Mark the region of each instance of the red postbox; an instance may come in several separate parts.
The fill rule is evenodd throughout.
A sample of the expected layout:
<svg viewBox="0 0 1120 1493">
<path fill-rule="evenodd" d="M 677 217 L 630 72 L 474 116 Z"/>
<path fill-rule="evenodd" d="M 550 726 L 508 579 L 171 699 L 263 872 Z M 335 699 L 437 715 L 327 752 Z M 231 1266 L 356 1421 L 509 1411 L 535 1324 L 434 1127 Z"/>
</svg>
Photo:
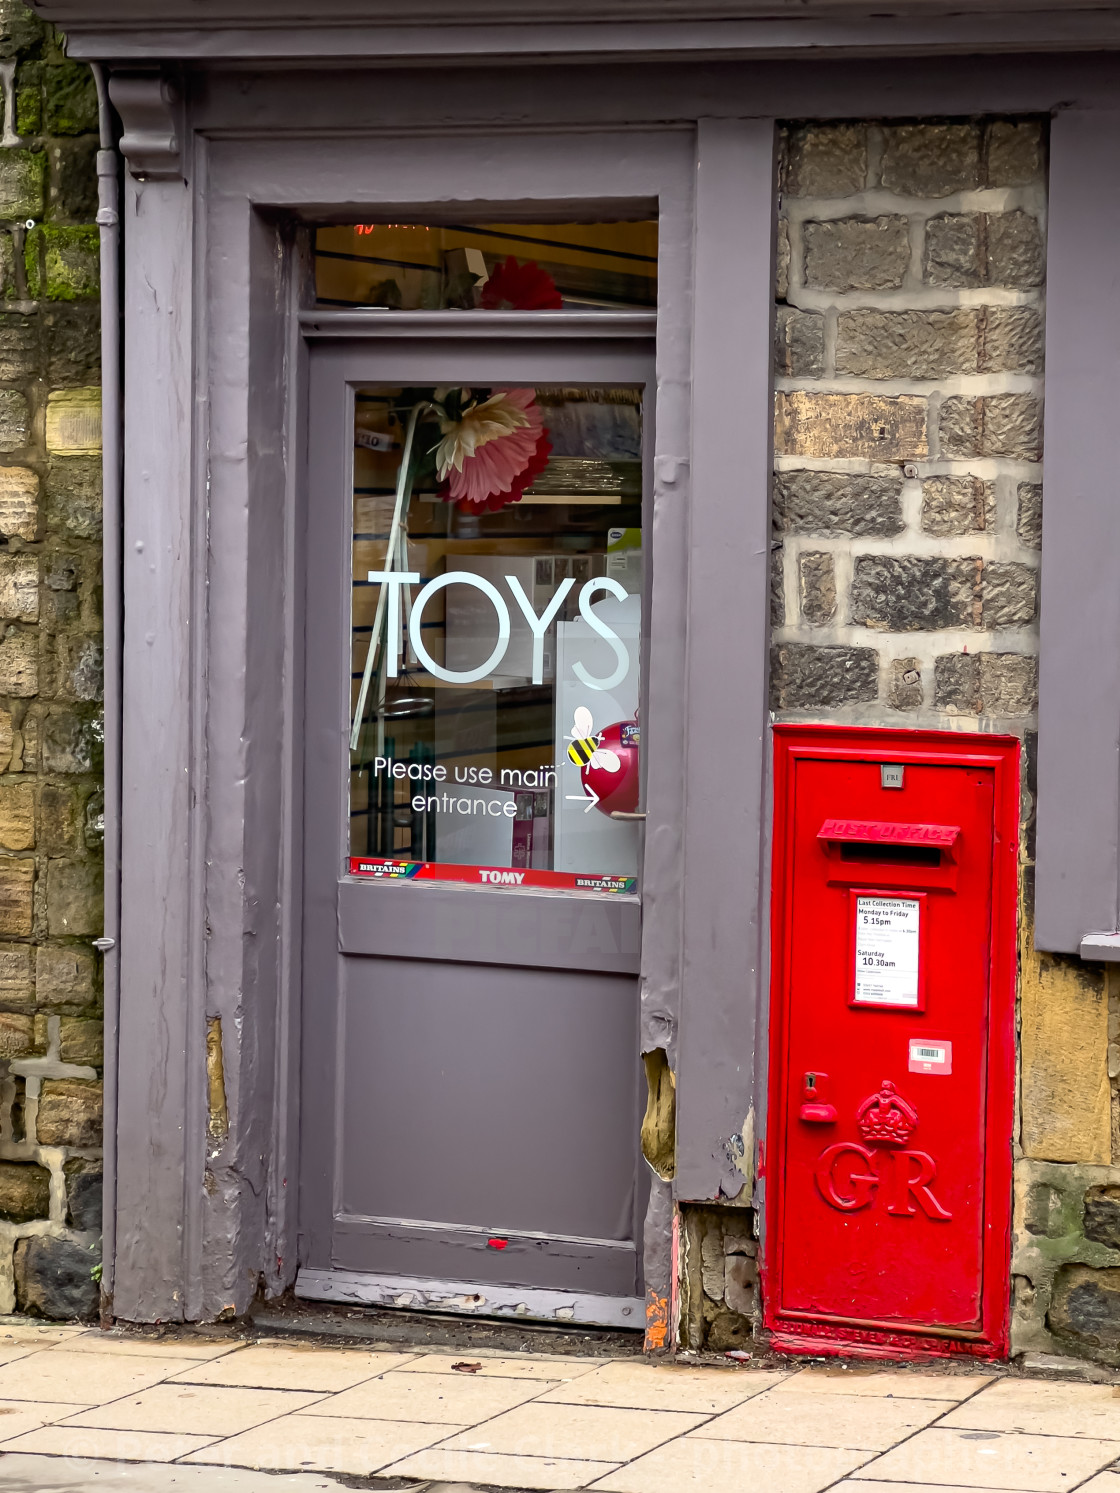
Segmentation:
<svg viewBox="0 0 1120 1493">
<path fill-rule="evenodd" d="M 1014 1064 L 1014 995 L 1019 742 L 1012 738 L 951 733 L 802 726 L 777 726 L 773 881 L 770 1111 L 763 1171 L 766 1191 L 765 1318 L 776 1347 L 796 1352 L 880 1355 L 951 1353 L 994 1356 L 1006 1353 Z"/>
</svg>

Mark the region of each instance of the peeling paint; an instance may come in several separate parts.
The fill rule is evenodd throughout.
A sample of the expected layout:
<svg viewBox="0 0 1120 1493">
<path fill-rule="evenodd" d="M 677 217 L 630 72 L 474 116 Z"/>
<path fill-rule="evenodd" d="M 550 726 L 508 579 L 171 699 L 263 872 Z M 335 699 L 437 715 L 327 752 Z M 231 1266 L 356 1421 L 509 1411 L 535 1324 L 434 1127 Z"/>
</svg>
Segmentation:
<svg viewBox="0 0 1120 1493">
<path fill-rule="evenodd" d="M 208 1019 L 206 1039 L 206 1064 L 208 1088 L 208 1133 L 212 1140 L 221 1140 L 225 1138 L 229 1129 L 229 1118 L 225 1084 L 221 1017 Z"/>
<path fill-rule="evenodd" d="M 647 1104 L 641 1127 L 641 1150 L 648 1164 L 662 1181 L 672 1181 L 676 1171 L 676 1080 L 665 1049 L 659 1047 L 642 1054 L 647 1083 Z"/>
</svg>

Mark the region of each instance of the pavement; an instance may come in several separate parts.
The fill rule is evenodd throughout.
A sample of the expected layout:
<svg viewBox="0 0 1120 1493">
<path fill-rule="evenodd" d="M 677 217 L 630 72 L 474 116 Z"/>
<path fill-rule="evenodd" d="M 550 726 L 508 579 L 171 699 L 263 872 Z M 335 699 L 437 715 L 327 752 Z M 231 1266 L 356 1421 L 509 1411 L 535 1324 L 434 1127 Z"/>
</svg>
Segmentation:
<svg viewBox="0 0 1120 1493">
<path fill-rule="evenodd" d="M 68 1493 L 101 1488 L 131 1493 L 302 1493 L 351 1487 L 466 1493 L 467 1489 L 597 1490 L 601 1493 L 712 1493 L 762 1486 L 770 1493 L 881 1493 L 1009 1490 L 1013 1493 L 1120 1493 L 1120 1410 L 1120 1384 L 1026 1377 L 976 1365 L 898 1366 L 781 1363 L 702 1365 L 538 1352 L 458 1351 L 325 1345 L 290 1339 L 209 1338 L 190 1333 L 159 1337 L 9 1321 L 0 1327 L 0 1493 Z"/>
</svg>

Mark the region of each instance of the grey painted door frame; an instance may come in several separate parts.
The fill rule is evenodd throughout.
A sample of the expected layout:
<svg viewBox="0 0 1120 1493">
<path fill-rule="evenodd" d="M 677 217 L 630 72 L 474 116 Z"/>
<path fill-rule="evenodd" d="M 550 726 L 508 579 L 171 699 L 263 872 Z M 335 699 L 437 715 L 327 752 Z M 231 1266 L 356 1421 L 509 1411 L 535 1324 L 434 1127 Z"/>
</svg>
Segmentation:
<svg viewBox="0 0 1120 1493">
<path fill-rule="evenodd" d="M 125 700 L 119 1112 L 106 1121 L 119 1152 L 114 1311 L 124 1319 L 204 1318 L 291 1283 L 296 1263 L 290 1168 L 296 1133 L 298 906 L 299 677 L 294 598 L 301 589 L 292 440 L 307 385 L 299 307 L 306 269 L 298 222 L 393 211 L 537 210 L 571 215 L 610 203 L 659 205 L 662 227 L 654 534 L 663 654 L 677 663 L 651 677 L 655 714 L 671 723 L 650 750 L 647 915 L 642 974 L 644 1047 L 665 1049 L 678 1072 L 677 1177 L 652 1194 L 661 1265 L 646 1272 L 667 1291 L 669 1199 L 750 1198 L 754 1080 L 763 1063 L 764 940 L 760 931 L 769 532 L 774 117 L 903 116 L 1108 109 L 1120 82 L 1116 57 L 953 58 L 799 63 L 786 59 L 660 64 L 602 68 L 486 65 L 440 72 L 335 70 L 234 70 L 190 73 L 181 105 L 155 72 L 136 82 L 124 144 L 132 166 L 125 200 L 126 288 Z M 1044 693 L 1047 638 L 1084 627 L 1094 596 L 1071 597 L 1043 581 Z M 206 1034 L 220 1020 L 229 1127 L 207 1111 Z M 1072 481 L 1102 455 L 1108 419 L 1064 444 Z M 1075 302 L 1052 289 L 1050 333 L 1056 358 Z M 203 55 L 214 40 L 204 30 L 179 33 L 169 55 Z M 1073 287 L 1085 266 L 1067 242 L 1062 274 Z"/>
<path fill-rule="evenodd" d="M 697 211 L 721 214 L 714 231 L 747 231 L 769 266 L 773 213 L 773 125 L 721 123 L 633 131 L 474 132 L 335 140 L 191 137 L 187 180 L 129 182 L 127 200 L 126 568 L 124 861 L 115 1315 L 128 1320 L 199 1318 L 244 1309 L 260 1285 L 278 1292 L 294 1279 L 298 1049 L 300 696 L 297 597 L 303 588 L 296 525 L 296 435 L 306 410 L 306 343 L 298 309 L 307 266 L 297 221 L 396 212 L 549 215 L 657 211 L 661 220 L 654 515 L 646 907 L 652 934 L 642 951 L 643 1044 L 687 1051 L 699 1075 L 710 1021 L 729 1032 L 732 1009 L 757 1000 L 741 971 L 758 969 L 757 917 L 736 918 L 748 936 L 723 938 L 717 957 L 681 959 L 689 925 L 706 923 L 729 880 L 708 852 L 728 807 L 710 783 L 736 777 L 743 820 L 731 851 L 736 901 L 757 909 L 757 818 L 761 796 L 767 554 L 768 358 L 756 386 L 739 376 L 737 349 L 768 345 L 768 273 L 745 298 L 736 264 L 710 251 L 705 286 L 692 283 Z M 733 1082 L 716 1090 L 703 1073 L 686 1186 L 705 1196 L 728 1174 L 724 1137 L 737 1134 L 749 1109 L 754 1058 L 749 1028 L 734 1031 Z M 706 640 L 739 687 L 690 698 L 689 588 L 729 607 L 744 604 L 744 633 Z M 705 392 L 703 470 L 710 471 L 713 505 L 690 509 L 692 387 Z M 228 1125 L 207 1109 L 207 1031 L 221 1040 Z M 743 549 L 714 571 L 705 535 L 722 528 Z M 688 841 L 688 772 L 706 783 L 695 812 L 708 828 Z M 686 721 L 712 747 L 702 765 L 686 762 Z M 718 345 L 693 347 L 693 302 Z M 737 497 L 745 468 L 754 471 L 751 505 Z M 399 200 L 403 161 L 412 201 Z M 703 991 L 692 1017 L 689 986 Z"/>
</svg>

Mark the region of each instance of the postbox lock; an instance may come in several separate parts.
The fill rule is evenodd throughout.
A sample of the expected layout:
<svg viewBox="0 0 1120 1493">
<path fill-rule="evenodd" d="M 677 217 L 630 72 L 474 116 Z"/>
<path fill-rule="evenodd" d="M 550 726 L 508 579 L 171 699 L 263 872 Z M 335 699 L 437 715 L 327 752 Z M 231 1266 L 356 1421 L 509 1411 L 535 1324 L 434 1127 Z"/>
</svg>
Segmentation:
<svg viewBox="0 0 1120 1493">
<path fill-rule="evenodd" d="M 806 1072 L 803 1081 L 803 1093 L 804 1101 L 800 1107 L 799 1114 L 800 1118 L 807 1123 L 826 1124 L 835 1123 L 838 1117 L 836 1107 L 827 1102 L 828 1075 L 820 1072 Z"/>
</svg>

